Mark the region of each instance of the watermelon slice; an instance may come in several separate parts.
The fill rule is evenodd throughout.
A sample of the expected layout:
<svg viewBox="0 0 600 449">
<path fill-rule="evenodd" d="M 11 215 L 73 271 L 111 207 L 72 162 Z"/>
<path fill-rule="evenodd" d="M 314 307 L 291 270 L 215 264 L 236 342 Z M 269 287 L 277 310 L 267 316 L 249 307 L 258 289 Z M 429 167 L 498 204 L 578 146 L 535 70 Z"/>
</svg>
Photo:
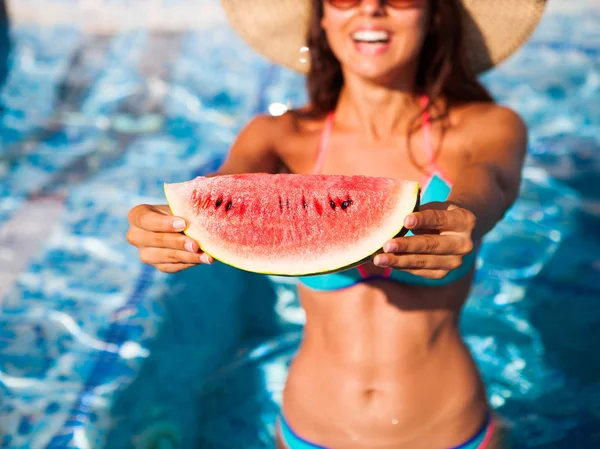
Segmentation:
<svg viewBox="0 0 600 449">
<path fill-rule="evenodd" d="M 379 251 L 387 240 L 402 233 L 404 217 L 418 208 L 420 187 L 418 183 L 389 178 L 356 176 L 278 174 L 248 174 L 201 177 L 185 182 L 165 185 L 165 194 L 172 213 L 187 220 L 189 225 L 185 233 L 198 242 L 202 250 L 217 260 L 243 270 L 267 274 L 295 276 L 318 274 L 337 271 L 357 265 Z"/>
</svg>

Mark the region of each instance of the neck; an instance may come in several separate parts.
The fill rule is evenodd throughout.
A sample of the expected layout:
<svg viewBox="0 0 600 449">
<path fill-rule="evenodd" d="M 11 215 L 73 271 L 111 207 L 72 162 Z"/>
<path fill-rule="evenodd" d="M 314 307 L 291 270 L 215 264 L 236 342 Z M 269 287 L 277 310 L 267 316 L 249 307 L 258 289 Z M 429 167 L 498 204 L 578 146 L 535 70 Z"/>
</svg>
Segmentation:
<svg viewBox="0 0 600 449">
<path fill-rule="evenodd" d="M 401 74 L 393 77 L 393 82 L 378 82 L 365 79 L 351 73 L 344 73 L 344 85 L 341 92 L 336 109 L 336 117 L 349 127 L 358 129 L 370 139 L 375 141 L 384 140 L 388 137 L 399 132 L 406 132 L 406 127 L 418 112 L 419 108 L 418 95 L 415 95 L 414 70 L 406 70 Z"/>
</svg>

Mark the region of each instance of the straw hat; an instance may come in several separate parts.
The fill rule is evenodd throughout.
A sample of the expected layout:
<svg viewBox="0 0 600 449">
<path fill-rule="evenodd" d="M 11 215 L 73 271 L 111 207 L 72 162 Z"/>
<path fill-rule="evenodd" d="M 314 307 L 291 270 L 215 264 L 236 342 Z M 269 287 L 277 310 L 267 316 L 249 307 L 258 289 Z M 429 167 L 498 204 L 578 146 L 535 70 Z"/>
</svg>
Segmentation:
<svg viewBox="0 0 600 449">
<path fill-rule="evenodd" d="M 302 73 L 308 72 L 309 64 L 306 54 L 302 54 L 302 48 L 306 49 L 306 37 L 310 12 L 310 0 L 221 0 L 230 23 L 242 38 L 259 53 L 274 62 Z M 525 43 L 540 21 L 547 0 L 458 0 L 461 6 L 468 58 L 475 73 L 480 73 L 503 61 Z"/>
</svg>

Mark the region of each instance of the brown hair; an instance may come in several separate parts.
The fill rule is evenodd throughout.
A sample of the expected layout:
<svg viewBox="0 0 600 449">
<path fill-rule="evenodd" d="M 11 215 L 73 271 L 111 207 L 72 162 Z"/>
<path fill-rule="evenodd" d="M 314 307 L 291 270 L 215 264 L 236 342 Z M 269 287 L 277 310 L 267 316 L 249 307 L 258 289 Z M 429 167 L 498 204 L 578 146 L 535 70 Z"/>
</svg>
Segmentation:
<svg viewBox="0 0 600 449">
<path fill-rule="evenodd" d="M 417 72 L 416 86 L 418 93 L 427 97 L 429 101 L 423 112 L 427 109 L 433 118 L 447 116 L 447 105 L 443 111 L 431 111 L 439 98 L 444 98 L 446 105 L 455 103 L 475 101 L 492 102 L 493 98 L 478 80 L 470 68 L 466 54 L 459 6 L 457 0 L 430 0 L 430 19 L 429 32 L 424 42 Z M 324 31 L 321 26 L 321 20 L 323 16 L 323 0 L 312 0 L 312 8 L 307 40 L 310 51 L 311 64 L 307 79 L 307 87 L 312 114 L 321 116 L 333 111 L 337 104 L 344 81 L 340 63 L 330 48 Z M 418 129 L 419 115 L 410 125 L 411 133 Z"/>
</svg>

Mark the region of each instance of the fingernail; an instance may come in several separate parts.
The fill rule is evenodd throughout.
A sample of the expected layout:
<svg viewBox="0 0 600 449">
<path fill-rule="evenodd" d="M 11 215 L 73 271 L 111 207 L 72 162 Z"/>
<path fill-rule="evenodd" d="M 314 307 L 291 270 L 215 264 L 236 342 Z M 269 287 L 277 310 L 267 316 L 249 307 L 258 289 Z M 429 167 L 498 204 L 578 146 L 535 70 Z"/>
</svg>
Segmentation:
<svg viewBox="0 0 600 449">
<path fill-rule="evenodd" d="M 190 252 L 195 253 L 196 251 L 194 243 L 190 241 L 189 241 L 185 243 L 185 249 Z"/>
<path fill-rule="evenodd" d="M 384 267 L 388 265 L 388 258 L 384 255 L 379 255 L 374 258 L 374 264 L 378 266 Z"/>
<path fill-rule="evenodd" d="M 405 218 L 405 227 L 409 228 L 414 227 L 417 223 L 417 221 L 415 217 L 411 215 L 410 215 Z"/>
<path fill-rule="evenodd" d="M 209 255 L 204 253 L 205 254 L 200 255 L 200 261 L 205 264 L 210 264 L 212 263 L 212 259 Z"/>
<path fill-rule="evenodd" d="M 394 243 L 386 243 L 383 248 L 386 253 L 394 253 L 398 251 L 398 245 Z"/>
<path fill-rule="evenodd" d="M 175 230 L 181 230 L 185 229 L 186 225 L 186 224 L 185 220 L 181 219 L 177 219 L 173 221 L 172 225 Z"/>
</svg>

